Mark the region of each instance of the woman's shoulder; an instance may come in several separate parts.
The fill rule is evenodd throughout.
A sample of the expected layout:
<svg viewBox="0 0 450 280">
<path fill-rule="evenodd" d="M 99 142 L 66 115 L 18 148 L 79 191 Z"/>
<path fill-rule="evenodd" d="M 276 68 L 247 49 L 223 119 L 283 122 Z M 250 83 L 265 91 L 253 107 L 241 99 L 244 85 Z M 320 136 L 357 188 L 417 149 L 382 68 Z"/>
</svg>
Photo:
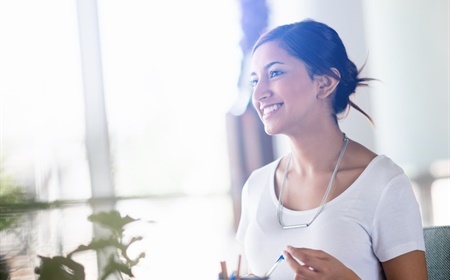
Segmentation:
<svg viewBox="0 0 450 280">
<path fill-rule="evenodd" d="M 398 171 L 403 171 L 399 165 L 394 162 L 391 158 L 384 154 L 378 154 L 356 141 L 351 141 L 347 151 L 348 155 L 347 159 L 348 159 L 346 164 L 350 168 L 360 168 L 365 169 L 370 166 L 374 165 L 379 168 L 394 169 Z"/>
<path fill-rule="evenodd" d="M 255 185 L 253 184 L 261 185 L 264 183 L 270 182 L 271 178 L 273 178 L 274 173 L 282 157 L 276 159 L 271 162 L 264 165 L 252 171 L 247 180 L 247 185 Z"/>
<path fill-rule="evenodd" d="M 374 176 L 379 177 L 383 177 L 388 180 L 401 174 L 405 174 L 404 170 L 395 162 L 391 158 L 384 154 L 377 154 L 364 146 L 357 142 L 352 142 L 349 148 L 348 153 L 347 159 L 345 163 L 344 168 L 349 171 L 353 171 L 357 175 L 364 175 L 364 177 L 369 177 Z"/>
<path fill-rule="evenodd" d="M 368 166 L 372 161 L 378 157 L 378 155 L 374 152 L 365 146 L 358 142 L 351 140 L 348 145 L 346 153 L 347 153 L 347 165 L 351 168 L 364 168 Z"/>
<path fill-rule="evenodd" d="M 269 186 L 272 181 L 273 183 L 273 176 L 279 162 L 282 158 L 279 158 L 267 164 L 252 171 L 245 184 L 243 188 L 245 192 L 247 192 L 249 197 L 259 196 L 260 193 Z"/>
<path fill-rule="evenodd" d="M 264 165 L 252 171 L 251 176 L 258 176 L 263 174 L 272 173 L 277 167 L 280 161 L 283 157 L 279 157 L 271 162 Z"/>
</svg>

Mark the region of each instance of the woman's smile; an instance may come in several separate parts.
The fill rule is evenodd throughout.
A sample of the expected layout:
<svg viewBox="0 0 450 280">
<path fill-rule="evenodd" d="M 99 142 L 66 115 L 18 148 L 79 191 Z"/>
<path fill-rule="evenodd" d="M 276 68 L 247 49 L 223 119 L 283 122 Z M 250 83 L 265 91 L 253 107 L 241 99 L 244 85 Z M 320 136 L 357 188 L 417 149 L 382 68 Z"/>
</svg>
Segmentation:
<svg viewBox="0 0 450 280">
<path fill-rule="evenodd" d="M 283 103 L 276 103 L 278 104 L 274 104 L 265 106 L 261 106 L 260 109 L 262 114 L 262 118 L 265 119 L 266 119 L 276 113 L 283 105 Z"/>
</svg>

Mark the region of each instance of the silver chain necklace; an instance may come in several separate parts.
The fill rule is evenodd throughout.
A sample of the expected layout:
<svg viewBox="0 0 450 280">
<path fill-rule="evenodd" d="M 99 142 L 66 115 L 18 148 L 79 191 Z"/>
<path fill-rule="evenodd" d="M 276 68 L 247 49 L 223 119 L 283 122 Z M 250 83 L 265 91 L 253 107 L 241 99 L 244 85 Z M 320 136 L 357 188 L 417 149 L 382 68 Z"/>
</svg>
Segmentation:
<svg viewBox="0 0 450 280">
<path fill-rule="evenodd" d="M 292 152 L 290 155 L 284 174 L 279 197 L 279 205 L 277 213 L 278 221 L 280 225 L 284 230 L 289 229 L 302 228 L 309 227 L 322 211 L 329 194 L 335 178 L 340 164 L 346 149 L 348 141 L 348 139 L 344 133 L 343 143 L 340 152 L 339 157 L 328 185 L 327 189 L 322 200 L 318 210 L 315 215 L 309 223 L 298 224 L 290 225 L 285 225 L 282 220 L 283 210 L 283 204 L 282 200 L 284 188 L 285 183 L 290 163 L 292 159 Z"/>
</svg>

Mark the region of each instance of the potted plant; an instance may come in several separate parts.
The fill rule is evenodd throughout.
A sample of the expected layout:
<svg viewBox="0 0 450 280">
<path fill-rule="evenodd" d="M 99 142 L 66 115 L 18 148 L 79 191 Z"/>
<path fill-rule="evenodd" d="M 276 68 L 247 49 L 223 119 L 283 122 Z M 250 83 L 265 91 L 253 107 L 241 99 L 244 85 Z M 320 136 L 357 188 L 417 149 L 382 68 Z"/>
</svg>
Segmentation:
<svg viewBox="0 0 450 280">
<path fill-rule="evenodd" d="M 65 256 L 61 256 L 47 257 L 39 256 L 41 261 L 40 266 L 35 269 L 35 273 L 39 275 L 39 280 L 85 280 L 84 266 L 71 259 L 73 255 L 79 252 L 91 250 L 98 252 L 102 250 L 110 249 L 107 263 L 104 268 L 99 279 L 103 280 L 112 274 L 118 275 L 120 279 L 124 279 L 122 275 L 126 275 L 131 278 L 134 277 L 132 271 L 133 267 L 137 265 L 141 259 L 145 257 L 145 253 L 143 252 L 133 259 L 128 256 L 128 248 L 135 242 L 142 240 L 141 236 L 132 237 L 130 241 L 125 241 L 124 234 L 125 226 L 139 220 L 126 216 L 122 217 L 119 212 L 115 210 L 110 210 L 112 211 L 95 213 L 89 216 L 88 220 L 109 230 L 109 236 L 98 239 L 94 237 L 88 245 L 81 245 Z"/>
</svg>

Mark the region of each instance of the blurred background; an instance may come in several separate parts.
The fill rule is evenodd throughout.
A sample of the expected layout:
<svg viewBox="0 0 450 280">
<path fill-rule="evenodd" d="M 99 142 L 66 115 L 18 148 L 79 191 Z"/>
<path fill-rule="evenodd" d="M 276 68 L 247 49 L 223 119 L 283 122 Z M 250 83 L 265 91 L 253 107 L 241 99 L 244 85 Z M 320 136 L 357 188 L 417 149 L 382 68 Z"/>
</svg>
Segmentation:
<svg viewBox="0 0 450 280">
<path fill-rule="evenodd" d="M 130 232 L 144 237 L 140 244 L 129 249 L 133 252 L 146 251 L 146 257 L 134 268 L 135 279 L 175 279 L 180 278 L 217 279 L 221 261 L 227 261 L 230 270 L 236 269 L 241 248 L 234 239 L 240 208 L 240 190 L 251 171 L 289 152 L 284 137 L 267 137 L 249 101 L 248 67 L 251 47 L 260 33 L 275 26 L 310 18 L 327 23 L 339 33 L 350 57 L 359 68 L 365 64 L 363 75 L 381 80 L 359 90 L 354 102 L 371 115 L 377 125 L 373 126 L 360 114 L 352 110 L 340 124 L 349 137 L 362 143 L 379 154 L 385 154 L 402 166 L 412 180 L 425 226 L 450 224 L 450 181 L 449 16 L 450 10 L 448 0 L 400 0 L 396 1 L 324 0 L 173 0 L 169 1 L 119 0 L 1 0 L 0 8 L 0 261 L 14 279 L 38 279 L 33 271 L 39 263 L 37 256 L 64 255 L 92 239 L 95 231 L 87 217 L 99 209 L 117 209 L 120 214 L 155 223 L 131 226 Z M 96 254 L 83 253 L 76 259 L 85 266 L 87 279 L 98 279 L 101 260 Z"/>
</svg>

